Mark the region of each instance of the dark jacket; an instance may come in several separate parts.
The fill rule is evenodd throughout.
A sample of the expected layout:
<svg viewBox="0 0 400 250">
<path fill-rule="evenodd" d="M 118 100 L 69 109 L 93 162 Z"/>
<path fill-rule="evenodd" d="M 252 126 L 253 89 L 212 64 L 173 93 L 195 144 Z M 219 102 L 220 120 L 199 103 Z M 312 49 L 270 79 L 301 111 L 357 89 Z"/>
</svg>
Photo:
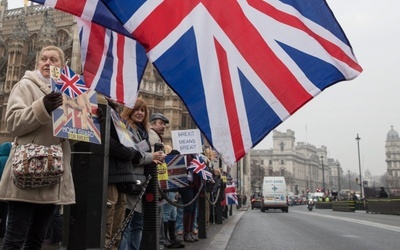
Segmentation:
<svg viewBox="0 0 400 250">
<path fill-rule="evenodd" d="M 116 130 L 113 123 L 111 123 L 110 138 L 109 161 L 109 170 L 108 183 L 134 182 L 134 165 L 137 165 L 143 157 L 142 153 L 132 147 L 127 147 L 120 143 Z"/>
</svg>

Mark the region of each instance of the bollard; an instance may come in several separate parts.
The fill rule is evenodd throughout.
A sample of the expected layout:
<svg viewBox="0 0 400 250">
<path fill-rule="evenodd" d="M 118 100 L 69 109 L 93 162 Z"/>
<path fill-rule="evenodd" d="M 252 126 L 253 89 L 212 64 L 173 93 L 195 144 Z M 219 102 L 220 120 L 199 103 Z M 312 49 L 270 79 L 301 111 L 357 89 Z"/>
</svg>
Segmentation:
<svg viewBox="0 0 400 250">
<path fill-rule="evenodd" d="M 222 212 L 221 199 L 222 198 L 218 197 L 218 200 L 215 205 L 215 212 L 216 220 L 216 224 L 222 224 Z"/>
<path fill-rule="evenodd" d="M 238 204 L 236 206 L 237 209 L 240 209 L 241 207 L 241 195 L 237 195 L 238 200 Z"/>
<path fill-rule="evenodd" d="M 158 207 L 159 194 L 158 191 L 158 175 L 157 168 L 156 164 L 152 163 L 150 165 L 145 167 L 145 174 L 148 175 L 150 174 L 152 178 L 151 179 L 145 193 L 143 201 L 143 217 L 144 223 L 141 246 L 141 249 L 158 250 L 159 248 L 159 233 L 160 219 Z"/>
<path fill-rule="evenodd" d="M 207 222 L 206 213 L 206 205 L 207 205 L 205 193 L 204 189 L 203 189 L 200 194 L 198 200 L 198 222 L 197 220 L 198 228 L 198 237 L 202 239 L 208 238 L 207 237 L 206 226 Z"/>
<path fill-rule="evenodd" d="M 64 206 L 62 248 L 65 249 L 83 250 L 90 249 L 99 249 L 103 247 L 105 243 L 106 215 L 107 188 L 108 182 L 108 154 L 109 150 L 108 146 L 110 126 L 109 108 L 105 105 L 98 105 L 102 108 L 106 126 L 101 126 L 102 144 L 95 144 L 83 142 L 78 142 L 73 145 L 72 152 L 72 171 L 74 182 L 76 198 L 76 204 L 72 205 Z"/>
<path fill-rule="evenodd" d="M 228 218 L 228 214 L 229 208 L 228 210 L 228 205 L 224 205 L 226 206 L 223 206 L 223 216 L 224 218 Z"/>
</svg>

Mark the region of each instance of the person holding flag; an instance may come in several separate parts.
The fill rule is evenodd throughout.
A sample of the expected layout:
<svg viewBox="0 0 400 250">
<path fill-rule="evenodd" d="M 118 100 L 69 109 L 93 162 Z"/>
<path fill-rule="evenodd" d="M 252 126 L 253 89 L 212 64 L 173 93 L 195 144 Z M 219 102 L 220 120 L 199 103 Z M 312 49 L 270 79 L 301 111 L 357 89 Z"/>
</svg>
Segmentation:
<svg viewBox="0 0 400 250">
<path fill-rule="evenodd" d="M 13 148 L 10 153 L 10 160 L 14 155 L 16 145 L 21 144 L 34 143 L 40 145 L 48 146 L 62 143 L 64 173 L 60 183 L 45 187 L 26 189 L 19 188 L 13 183 L 12 168 L 12 160 L 7 161 L 0 183 L 0 200 L 8 201 L 8 211 L 7 228 L 4 236 L 2 249 L 41 249 L 51 220 L 58 205 L 69 205 L 75 203 L 75 193 L 71 167 L 71 146 L 69 140 L 53 136 L 52 112 L 63 104 L 62 93 L 51 92 L 50 75 L 50 66 L 61 67 L 65 64 L 64 53 L 61 49 L 55 46 L 49 46 L 42 48 L 37 58 L 37 71 L 26 71 L 22 79 L 14 85 L 9 97 L 5 118 L 8 131 L 15 136 Z"/>
</svg>

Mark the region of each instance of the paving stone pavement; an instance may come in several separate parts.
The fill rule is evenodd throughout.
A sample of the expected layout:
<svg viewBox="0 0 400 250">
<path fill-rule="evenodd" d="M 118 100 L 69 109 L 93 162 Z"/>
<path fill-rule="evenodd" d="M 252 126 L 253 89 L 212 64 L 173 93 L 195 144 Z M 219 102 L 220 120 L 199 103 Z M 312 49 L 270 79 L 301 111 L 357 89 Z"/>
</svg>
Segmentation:
<svg viewBox="0 0 400 250">
<path fill-rule="evenodd" d="M 197 242 L 191 243 L 187 242 L 183 242 L 185 249 L 189 250 L 193 249 L 200 250 L 221 250 L 226 249 L 227 244 L 234 229 L 237 223 L 248 208 L 248 206 L 244 206 L 239 209 L 235 208 L 232 209 L 232 215 L 225 219 L 224 219 L 222 224 L 216 224 L 210 223 L 209 227 L 207 230 L 206 237 L 205 239 L 201 239 Z M 59 250 L 68 249 L 64 247 L 48 244 L 45 244 L 42 249 L 45 250 Z M 2 244 L 2 238 L 0 238 L 0 247 Z"/>
</svg>

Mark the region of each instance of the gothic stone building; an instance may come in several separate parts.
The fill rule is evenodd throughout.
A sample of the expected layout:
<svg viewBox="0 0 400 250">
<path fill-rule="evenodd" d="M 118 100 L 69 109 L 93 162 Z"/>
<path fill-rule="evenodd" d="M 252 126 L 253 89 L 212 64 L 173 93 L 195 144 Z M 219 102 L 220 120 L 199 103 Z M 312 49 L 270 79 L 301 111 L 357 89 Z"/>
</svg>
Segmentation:
<svg viewBox="0 0 400 250">
<path fill-rule="evenodd" d="M 32 5 L 21 8 L 9 10 L 7 0 L 1 0 L 0 7 L 0 113 L 1 117 L 0 132 L 0 143 L 6 141 L 12 141 L 12 136 L 7 132 L 5 122 L 5 114 L 7 106 L 8 97 L 12 88 L 22 77 L 26 70 L 35 70 L 38 54 L 43 47 L 50 45 L 55 45 L 62 48 L 72 70 L 77 73 L 81 73 L 80 49 L 76 23 L 72 15 L 43 6 L 39 5 Z M 154 112 L 161 112 L 169 118 L 170 122 L 166 129 L 164 139 L 166 144 L 172 145 L 171 138 L 171 130 L 191 129 L 196 128 L 185 106 L 178 96 L 167 86 L 153 66 L 149 64 L 146 69 L 144 77 L 141 83 L 139 95 L 147 102 L 150 114 Z"/>
</svg>

